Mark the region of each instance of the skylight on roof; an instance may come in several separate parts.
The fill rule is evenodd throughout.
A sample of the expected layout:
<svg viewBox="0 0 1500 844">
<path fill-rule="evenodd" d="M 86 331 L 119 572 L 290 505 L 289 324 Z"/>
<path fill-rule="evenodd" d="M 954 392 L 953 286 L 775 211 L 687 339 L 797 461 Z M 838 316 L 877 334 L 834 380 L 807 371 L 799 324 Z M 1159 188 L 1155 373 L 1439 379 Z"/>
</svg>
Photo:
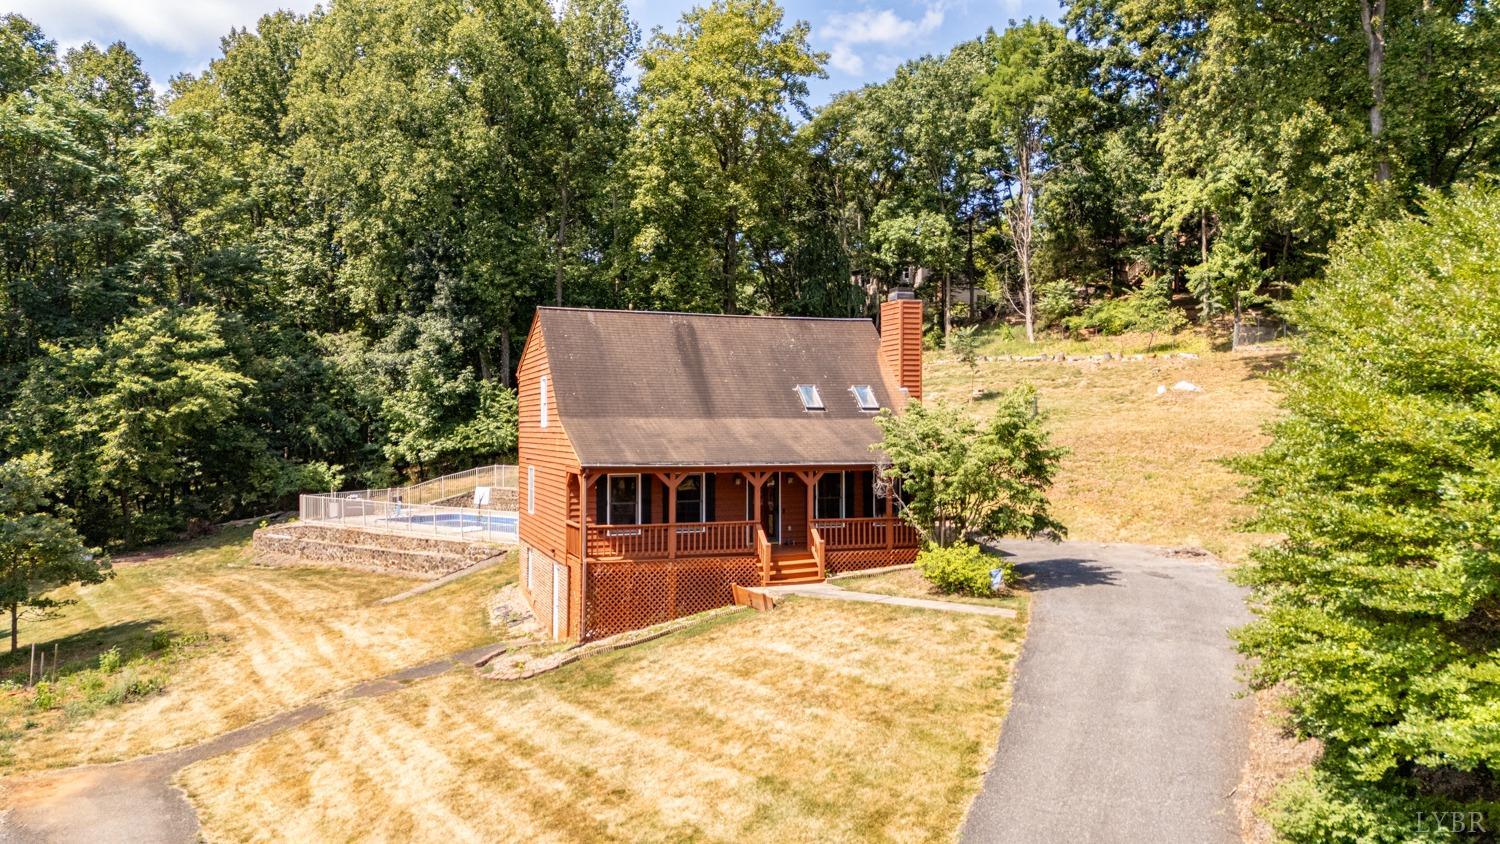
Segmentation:
<svg viewBox="0 0 1500 844">
<path fill-rule="evenodd" d="M 870 385 L 855 385 L 850 387 L 850 391 L 854 394 L 862 411 L 874 411 L 879 410 L 879 404 Z"/>
<path fill-rule="evenodd" d="M 825 408 L 819 392 L 815 385 L 801 384 L 803 385 L 797 385 L 796 389 L 805 409 L 808 410 L 824 410 Z"/>
</svg>

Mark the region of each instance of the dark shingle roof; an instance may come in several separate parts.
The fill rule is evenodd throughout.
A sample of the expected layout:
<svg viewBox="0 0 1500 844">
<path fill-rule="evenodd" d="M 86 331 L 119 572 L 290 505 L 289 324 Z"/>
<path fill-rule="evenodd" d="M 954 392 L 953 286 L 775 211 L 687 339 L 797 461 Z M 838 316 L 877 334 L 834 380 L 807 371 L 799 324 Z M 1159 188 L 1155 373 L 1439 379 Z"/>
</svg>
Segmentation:
<svg viewBox="0 0 1500 844">
<path fill-rule="evenodd" d="M 860 411 L 850 386 L 870 384 L 882 407 L 900 407 L 905 400 L 878 364 L 878 335 L 870 320 L 730 316 L 630 311 L 542 308 L 537 313 L 547 351 L 560 417 L 583 466 L 740 466 L 870 464 L 876 457 L 869 447 L 881 438 L 872 413 Z M 816 384 L 827 410 L 805 411 L 795 389 L 798 384 Z"/>
</svg>

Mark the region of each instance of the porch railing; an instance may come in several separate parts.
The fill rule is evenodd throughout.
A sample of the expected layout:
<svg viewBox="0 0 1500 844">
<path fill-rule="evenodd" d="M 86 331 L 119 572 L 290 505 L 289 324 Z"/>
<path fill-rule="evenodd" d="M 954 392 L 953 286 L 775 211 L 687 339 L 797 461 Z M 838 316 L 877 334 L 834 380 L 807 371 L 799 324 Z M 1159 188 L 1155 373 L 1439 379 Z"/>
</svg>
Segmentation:
<svg viewBox="0 0 1500 844">
<path fill-rule="evenodd" d="M 592 559 L 665 559 L 671 556 L 671 538 L 675 532 L 675 556 L 686 557 L 737 554 L 751 555 L 756 553 L 756 523 L 752 521 L 618 525 L 587 525 L 587 555 Z"/>
<path fill-rule="evenodd" d="M 874 517 L 813 520 L 813 525 L 820 534 L 828 549 L 841 550 L 915 547 L 919 543 L 916 531 L 900 517 Z"/>
<path fill-rule="evenodd" d="M 772 547 L 764 527 L 757 523 L 755 530 L 756 550 L 761 573 L 761 581 L 762 585 L 768 584 L 770 579 L 770 567 L 772 555 Z"/>
<path fill-rule="evenodd" d="M 810 549 L 817 565 L 819 579 L 826 578 L 826 562 L 827 542 L 815 523 L 810 530 Z"/>
</svg>

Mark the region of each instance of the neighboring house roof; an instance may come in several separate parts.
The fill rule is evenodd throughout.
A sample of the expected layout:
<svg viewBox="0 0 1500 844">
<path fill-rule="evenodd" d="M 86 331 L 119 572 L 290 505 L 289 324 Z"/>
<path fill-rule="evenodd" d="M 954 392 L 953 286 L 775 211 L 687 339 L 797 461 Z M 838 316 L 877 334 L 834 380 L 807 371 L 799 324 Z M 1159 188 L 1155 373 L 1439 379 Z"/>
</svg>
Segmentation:
<svg viewBox="0 0 1500 844">
<path fill-rule="evenodd" d="M 879 337 L 871 320 L 740 316 L 554 308 L 537 310 L 560 418 L 583 467 L 815 465 L 870 464 L 877 456 L 869 447 L 881 439 L 871 412 L 860 410 L 850 386 L 871 385 L 881 407 L 901 408 L 906 399 L 887 377 L 878 360 Z M 800 384 L 817 385 L 826 410 L 806 411 L 795 389 Z"/>
</svg>

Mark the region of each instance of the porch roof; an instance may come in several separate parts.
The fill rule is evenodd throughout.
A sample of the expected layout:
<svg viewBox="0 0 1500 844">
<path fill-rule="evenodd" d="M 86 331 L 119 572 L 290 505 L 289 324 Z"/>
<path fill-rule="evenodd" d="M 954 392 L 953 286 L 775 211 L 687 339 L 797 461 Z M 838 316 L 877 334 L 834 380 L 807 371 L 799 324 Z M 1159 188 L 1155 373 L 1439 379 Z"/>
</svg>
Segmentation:
<svg viewBox="0 0 1500 844">
<path fill-rule="evenodd" d="M 678 467 L 868 465 L 878 457 L 870 448 L 881 439 L 871 412 L 861 410 L 849 387 L 869 384 L 881 407 L 901 408 L 906 400 L 878 363 L 878 335 L 871 320 L 737 316 L 581 309 L 539 308 L 538 313 L 560 417 L 582 466 Z M 817 385 L 826 410 L 805 411 L 796 391 L 797 384 Z"/>
</svg>

